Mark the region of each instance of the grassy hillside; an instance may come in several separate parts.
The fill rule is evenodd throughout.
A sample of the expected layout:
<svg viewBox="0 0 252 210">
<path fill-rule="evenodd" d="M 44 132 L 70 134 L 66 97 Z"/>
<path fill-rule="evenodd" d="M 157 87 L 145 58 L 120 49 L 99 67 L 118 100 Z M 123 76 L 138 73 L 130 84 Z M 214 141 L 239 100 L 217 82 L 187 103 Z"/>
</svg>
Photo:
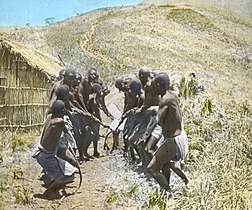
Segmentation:
<svg viewBox="0 0 252 210">
<path fill-rule="evenodd" d="M 141 5 L 133 7 L 114 8 L 99 10 L 59 23 L 45 27 L 14 29 L 9 29 L 1 32 L 1 35 L 9 39 L 21 42 L 56 57 L 60 55 L 65 63 L 76 66 L 82 73 L 92 66 L 98 67 L 101 76 L 107 83 L 111 83 L 120 73 L 136 73 L 139 67 L 144 66 L 157 71 L 165 71 L 170 74 L 184 76 L 193 71 L 196 72 L 199 81 L 205 88 L 205 92 L 196 96 L 188 95 L 190 87 L 186 87 L 187 82 L 179 84 L 182 91 L 181 100 L 185 122 L 185 126 L 190 142 L 190 150 L 189 165 L 186 172 L 191 180 L 188 190 L 181 192 L 183 196 L 177 195 L 168 201 L 158 196 L 151 197 L 145 202 L 145 207 L 160 209 L 201 209 L 252 209 L 251 179 L 252 151 L 251 137 L 252 70 L 252 20 L 243 18 L 235 14 L 204 6 L 180 3 L 167 5 Z"/>
<path fill-rule="evenodd" d="M 228 12 L 228 11 L 237 13 L 243 17 L 248 18 L 252 18 L 252 2 L 249 0 L 243 0 L 239 1 L 233 0 L 186 0 L 183 2 L 189 3 L 189 4 L 193 2 L 196 4 L 206 5 L 216 7 L 223 10 L 224 11 Z M 182 1 L 176 0 L 145 0 L 141 3 L 144 4 L 148 4 L 146 5 L 155 4 L 163 5 L 166 4 L 172 4 L 177 3 Z"/>
<path fill-rule="evenodd" d="M 76 66 L 83 72 L 91 66 L 95 66 L 100 69 L 101 75 L 109 78 L 122 71 L 133 71 L 140 66 L 146 66 L 152 69 L 183 74 L 187 72 L 195 71 L 212 95 L 226 104 L 248 100 L 251 106 L 252 92 L 252 63 L 252 37 L 248 35 L 252 33 L 251 21 L 219 10 L 203 7 L 180 4 L 158 6 L 154 5 L 100 10 L 57 24 L 46 27 L 18 29 L 8 33 L 8 38 L 17 40 L 55 56 L 60 55 L 66 63 Z M 80 45 L 84 39 L 88 39 L 84 46 L 85 50 L 81 49 Z"/>
</svg>

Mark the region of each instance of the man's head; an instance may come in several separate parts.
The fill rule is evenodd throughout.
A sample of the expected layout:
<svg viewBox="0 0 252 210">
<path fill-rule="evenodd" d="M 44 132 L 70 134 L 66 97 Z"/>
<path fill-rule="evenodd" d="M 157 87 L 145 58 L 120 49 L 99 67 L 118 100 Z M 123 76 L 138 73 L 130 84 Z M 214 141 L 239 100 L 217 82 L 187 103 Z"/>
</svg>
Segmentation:
<svg viewBox="0 0 252 210">
<path fill-rule="evenodd" d="M 147 83 L 149 77 L 150 71 L 147 69 L 143 68 L 142 67 L 139 71 L 138 75 L 140 80 L 143 86 L 144 85 Z"/>
<path fill-rule="evenodd" d="M 98 82 L 99 75 L 98 74 L 96 69 L 95 68 L 91 68 L 88 72 L 88 78 L 89 82 Z"/>
<path fill-rule="evenodd" d="M 129 86 L 130 88 L 130 92 L 134 95 L 136 96 L 141 94 L 142 85 L 140 80 L 135 78 L 133 79 L 132 79 Z"/>
<path fill-rule="evenodd" d="M 74 84 L 76 80 L 76 74 L 77 74 L 75 69 L 71 68 L 67 68 L 65 71 L 64 80 L 64 84 L 69 85 L 67 86 L 72 87 Z"/>
<path fill-rule="evenodd" d="M 151 84 L 154 89 L 155 93 L 162 96 L 165 95 L 166 91 L 169 89 L 170 85 L 170 81 L 169 76 L 165 73 L 160 73 L 156 75 L 152 81 L 152 83 Z"/>
<path fill-rule="evenodd" d="M 76 77 L 74 83 L 73 82 L 73 87 L 76 87 L 81 83 L 82 77 L 81 73 L 77 71 L 76 73 Z"/>
<path fill-rule="evenodd" d="M 101 92 L 102 88 L 100 84 L 96 83 L 95 82 L 92 86 L 92 89 L 93 93 L 97 94 Z"/>
<path fill-rule="evenodd" d="M 57 88 L 55 92 L 56 95 L 58 100 L 62 100 L 63 101 L 68 100 L 69 96 L 69 86 L 68 86 L 64 84 L 60 84 Z"/>
<path fill-rule="evenodd" d="M 106 96 L 107 95 L 110 93 L 110 90 L 108 86 L 103 86 L 102 89 L 102 94 Z"/>
<path fill-rule="evenodd" d="M 117 78 L 115 82 L 115 86 L 119 91 L 123 91 L 124 90 L 123 87 L 123 79 L 121 78 Z"/>
<path fill-rule="evenodd" d="M 58 115 L 63 116 L 66 108 L 65 109 L 65 105 L 63 101 L 61 100 L 56 100 L 52 105 L 52 114 L 54 115 Z"/>
<path fill-rule="evenodd" d="M 65 72 L 66 69 L 61 69 L 59 72 L 59 74 L 56 78 L 57 81 L 62 80 L 64 78 Z"/>
</svg>

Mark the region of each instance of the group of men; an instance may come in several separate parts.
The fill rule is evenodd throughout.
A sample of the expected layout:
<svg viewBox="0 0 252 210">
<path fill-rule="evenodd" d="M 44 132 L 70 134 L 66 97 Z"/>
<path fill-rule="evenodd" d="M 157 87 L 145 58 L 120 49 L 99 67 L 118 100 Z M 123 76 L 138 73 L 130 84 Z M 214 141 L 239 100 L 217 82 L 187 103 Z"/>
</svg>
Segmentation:
<svg viewBox="0 0 252 210">
<path fill-rule="evenodd" d="M 45 194 L 53 193 L 66 184 L 74 180 L 74 174 L 78 169 L 80 173 L 79 163 L 75 157 L 77 149 L 78 149 L 80 161 L 87 160 L 95 157 L 99 157 L 98 145 L 100 125 L 105 126 L 101 121 L 100 109 L 110 117 L 112 117 L 106 108 L 105 103 L 105 96 L 109 94 L 109 89 L 104 85 L 95 68 L 89 70 L 86 76 L 82 76 L 79 72 L 72 68 L 67 68 L 60 71 L 58 76 L 51 90 L 49 98 L 48 107 L 39 145 L 36 150 L 33 156 L 42 167 L 43 169 L 43 174 L 42 179 L 46 188 Z M 92 141 L 94 151 L 92 156 L 88 154 L 88 149 Z"/>
<path fill-rule="evenodd" d="M 171 168 L 187 185 L 188 183 L 188 179 L 180 167 L 183 166 L 188 150 L 188 141 L 183 126 L 181 111 L 178 100 L 177 95 L 169 89 L 170 87 L 170 81 L 169 76 L 165 73 L 159 73 L 155 75 L 147 69 L 141 68 L 138 73 L 138 77 L 122 77 L 117 79 L 115 85 L 119 90 L 124 92 L 124 111 L 123 115 L 130 120 L 126 120 L 123 132 L 124 141 L 129 144 L 126 148 L 131 147 L 139 156 L 142 163 L 142 167 L 154 177 L 162 189 L 169 189 Z M 134 151 L 130 153 L 134 155 Z"/>
<path fill-rule="evenodd" d="M 58 77 L 51 90 L 49 98 L 48 107 L 39 145 L 33 156 L 42 167 L 44 174 L 42 178 L 45 183 L 46 190 L 45 194 L 54 192 L 66 184 L 73 181 L 75 172 L 80 170 L 78 162 L 75 157 L 77 148 L 80 161 L 87 160 L 100 156 L 98 149 L 98 145 L 100 126 L 108 127 L 103 124 L 101 120 L 100 109 L 113 120 L 113 116 L 109 112 L 105 104 L 105 96 L 109 94 L 109 89 L 103 83 L 95 69 L 90 69 L 86 76 L 82 76 L 79 72 L 72 68 L 66 68 L 60 72 Z M 140 116 L 136 123 L 129 121 L 125 123 L 124 136 L 125 149 L 129 147 L 135 149 L 141 158 L 142 164 L 156 180 L 162 189 L 169 189 L 170 175 L 170 168 L 187 184 L 188 180 L 178 163 L 183 163 L 188 149 L 188 142 L 183 127 L 181 112 L 176 94 L 169 90 L 170 84 L 170 79 L 166 73 L 161 73 L 154 75 L 147 69 L 143 68 L 139 70 L 138 77 L 121 77 L 115 80 L 115 87 L 124 92 L 124 106 L 122 118 L 130 118 L 129 115 L 133 111 L 135 116 Z M 150 109 L 153 123 L 149 123 L 140 139 L 136 142 L 132 142 L 129 137 L 135 135 L 142 123 L 141 116 L 146 116 Z M 93 143 L 94 152 L 92 156 L 88 154 L 88 149 L 92 141 Z M 118 136 L 118 132 L 114 130 L 114 137 Z"/>
</svg>

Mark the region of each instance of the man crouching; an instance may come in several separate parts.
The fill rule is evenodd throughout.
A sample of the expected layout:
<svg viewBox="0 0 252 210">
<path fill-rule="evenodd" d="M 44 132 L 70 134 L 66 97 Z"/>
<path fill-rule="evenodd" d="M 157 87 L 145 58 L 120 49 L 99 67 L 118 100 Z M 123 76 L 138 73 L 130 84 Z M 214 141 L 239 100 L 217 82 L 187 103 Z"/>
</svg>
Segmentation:
<svg viewBox="0 0 252 210">
<path fill-rule="evenodd" d="M 52 105 L 52 113 L 48 115 L 45 121 L 44 126 L 42 132 L 40 143 L 38 147 L 32 157 L 36 158 L 37 162 L 42 166 L 44 173 L 43 180 L 47 189 L 44 193 L 44 195 L 54 194 L 67 183 L 73 182 L 74 178 L 74 173 L 78 170 L 68 162 L 56 156 L 56 149 L 61 136 L 62 132 L 68 132 L 65 126 L 63 116 L 64 118 L 65 107 L 64 102 L 60 100 L 56 100 Z"/>
</svg>

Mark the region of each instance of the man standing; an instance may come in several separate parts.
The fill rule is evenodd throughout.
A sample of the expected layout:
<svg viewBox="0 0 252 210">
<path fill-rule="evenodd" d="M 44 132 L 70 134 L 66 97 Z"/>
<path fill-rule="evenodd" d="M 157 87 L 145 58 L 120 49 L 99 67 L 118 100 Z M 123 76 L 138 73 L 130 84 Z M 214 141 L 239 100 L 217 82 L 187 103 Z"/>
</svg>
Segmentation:
<svg viewBox="0 0 252 210">
<path fill-rule="evenodd" d="M 152 84 L 155 92 L 162 97 L 160 102 L 159 107 L 157 118 L 158 125 L 160 125 L 162 129 L 162 133 L 164 137 L 164 141 L 157 151 L 156 151 L 147 168 L 159 184 L 161 188 L 168 190 L 169 189 L 170 175 L 170 167 L 187 185 L 188 181 L 186 176 L 177 164 L 174 163 L 184 160 L 188 150 L 188 144 L 186 136 L 184 132 L 182 132 L 182 121 L 181 112 L 177 97 L 169 90 L 170 82 L 168 75 L 164 73 L 160 73 L 153 79 Z"/>
</svg>

